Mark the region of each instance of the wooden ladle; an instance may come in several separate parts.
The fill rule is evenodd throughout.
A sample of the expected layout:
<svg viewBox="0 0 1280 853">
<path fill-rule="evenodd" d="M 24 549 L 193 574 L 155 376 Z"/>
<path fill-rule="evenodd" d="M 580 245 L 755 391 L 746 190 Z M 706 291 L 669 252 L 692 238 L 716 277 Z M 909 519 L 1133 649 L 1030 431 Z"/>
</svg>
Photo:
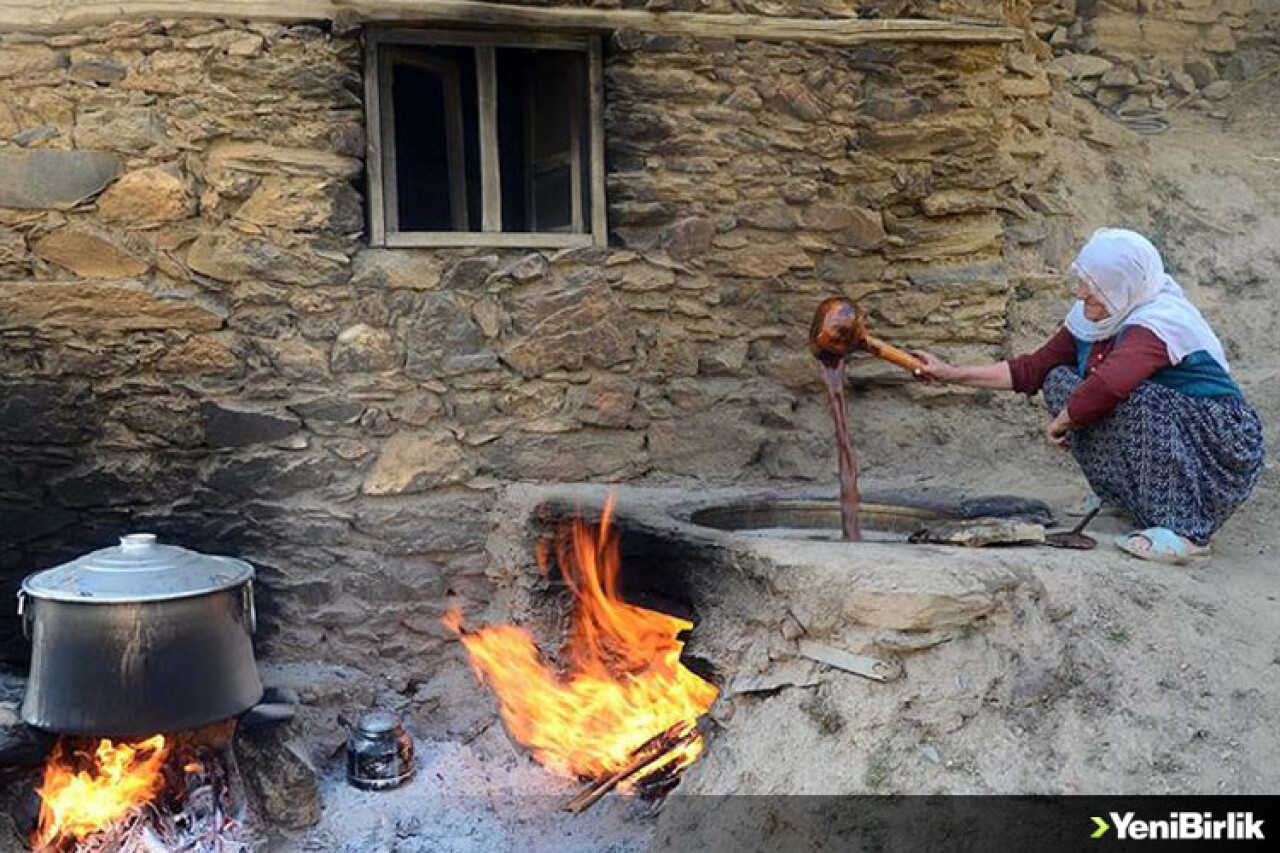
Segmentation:
<svg viewBox="0 0 1280 853">
<path fill-rule="evenodd" d="M 809 346 L 813 355 L 825 363 L 832 364 L 844 359 L 852 350 L 859 349 L 912 372 L 922 369 L 925 365 L 914 356 L 874 336 L 868 331 L 865 311 L 849 299 L 838 297 L 825 299 L 817 308 L 809 331 Z"/>
</svg>

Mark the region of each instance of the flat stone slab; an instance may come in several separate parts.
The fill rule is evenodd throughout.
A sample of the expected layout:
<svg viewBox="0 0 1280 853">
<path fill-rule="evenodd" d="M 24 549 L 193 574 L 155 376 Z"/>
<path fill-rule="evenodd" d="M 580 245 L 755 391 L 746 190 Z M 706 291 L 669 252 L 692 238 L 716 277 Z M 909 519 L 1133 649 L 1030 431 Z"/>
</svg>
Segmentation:
<svg viewBox="0 0 1280 853">
<path fill-rule="evenodd" d="M 34 150 L 0 150 L 0 207 L 27 209 L 56 209 L 74 206 L 98 193 L 121 173 L 122 164 L 119 156 L 108 151 L 32 149 Z"/>
</svg>

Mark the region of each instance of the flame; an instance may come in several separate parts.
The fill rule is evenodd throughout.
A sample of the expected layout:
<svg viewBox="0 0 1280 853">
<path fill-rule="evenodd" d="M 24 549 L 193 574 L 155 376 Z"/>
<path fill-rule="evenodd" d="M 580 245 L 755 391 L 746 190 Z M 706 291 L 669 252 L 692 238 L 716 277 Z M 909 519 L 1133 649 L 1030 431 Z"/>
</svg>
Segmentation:
<svg viewBox="0 0 1280 853">
<path fill-rule="evenodd" d="M 681 665 L 679 633 L 692 627 L 689 621 L 624 603 L 620 591 L 620 554 L 618 536 L 611 526 L 612 496 L 596 531 L 581 519 L 574 519 L 556 540 L 557 563 L 575 599 L 570 634 L 561 652 L 567 671 L 558 674 L 544 662 L 529 632 L 511 625 L 493 625 L 473 632 L 463 629 L 461 614 L 456 608 L 443 621 L 461 638 L 478 678 L 496 692 L 502 718 L 514 739 L 527 746 L 540 763 L 561 776 L 596 779 L 625 768 L 633 751 L 653 737 L 682 723 L 680 731 L 690 731 L 716 698 L 718 690 Z M 704 749 L 701 735 L 665 756 L 659 766 L 680 769 L 692 763 Z M 548 568 L 548 551 L 538 554 L 544 575 Z"/>
<path fill-rule="evenodd" d="M 78 750 L 65 759 L 61 745 L 48 762 L 41 787 L 36 790 L 41 800 L 38 827 L 32 846 L 38 849 L 73 838 L 78 841 L 96 832 L 108 828 L 139 810 L 158 794 L 164 783 L 162 768 L 168 752 L 164 735 L 157 735 L 136 744 L 116 744 L 110 739 L 100 740 L 92 755 Z"/>
</svg>

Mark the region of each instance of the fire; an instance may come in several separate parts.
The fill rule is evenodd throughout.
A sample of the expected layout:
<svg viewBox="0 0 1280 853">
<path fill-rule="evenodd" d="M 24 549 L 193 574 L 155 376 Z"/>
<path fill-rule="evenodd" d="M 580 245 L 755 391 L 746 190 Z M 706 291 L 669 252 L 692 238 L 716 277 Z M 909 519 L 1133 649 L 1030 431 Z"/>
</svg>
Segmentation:
<svg viewBox="0 0 1280 853">
<path fill-rule="evenodd" d="M 512 625 L 496 625 L 469 632 L 462 627 L 459 611 L 450 612 L 444 623 L 459 635 L 478 678 L 496 692 L 502 718 L 513 737 L 530 749 L 537 760 L 553 772 L 568 777 L 598 779 L 626 768 L 633 752 L 652 738 L 674 727 L 689 733 L 717 696 L 717 689 L 681 665 L 679 633 L 692 627 L 688 621 L 628 604 L 620 598 L 620 542 L 610 523 L 612 499 L 608 500 L 598 530 L 576 518 L 556 541 L 556 553 L 561 571 L 575 598 L 570 634 L 562 650 L 566 670 L 558 673 L 545 663 L 529 633 Z M 704 747 L 700 734 L 664 757 L 660 766 L 678 770 L 694 762 Z M 548 571 L 548 553 L 538 554 L 544 574 Z"/>
<path fill-rule="evenodd" d="M 162 768 L 168 752 L 164 735 L 157 735 L 136 744 L 117 744 L 108 739 L 101 740 L 92 754 L 76 750 L 69 758 L 64 757 L 61 745 L 47 763 L 42 786 L 36 790 L 41 800 L 38 828 L 32 845 L 37 851 L 73 838 L 77 841 L 116 824 L 147 804 L 160 792 L 164 783 Z"/>
</svg>

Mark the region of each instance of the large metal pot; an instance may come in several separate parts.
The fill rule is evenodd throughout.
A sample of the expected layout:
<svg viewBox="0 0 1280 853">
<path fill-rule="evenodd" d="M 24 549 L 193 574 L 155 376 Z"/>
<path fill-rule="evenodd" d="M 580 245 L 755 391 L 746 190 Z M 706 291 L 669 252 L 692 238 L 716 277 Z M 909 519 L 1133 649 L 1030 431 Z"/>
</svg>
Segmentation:
<svg viewBox="0 0 1280 853">
<path fill-rule="evenodd" d="M 19 596 L 19 613 L 33 648 L 31 671 L 22 709 L 22 720 L 34 726 L 63 734 L 133 737 L 197 727 L 244 712 L 260 700 L 263 692 L 250 641 L 256 622 L 252 587 L 254 568 L 244 561 L 196 553 L 179 547 L 158 544 L 153 533 L 124 535 L 119 546 L 95 551 L 66 564 L 25 578 Z"/>
</svg>

